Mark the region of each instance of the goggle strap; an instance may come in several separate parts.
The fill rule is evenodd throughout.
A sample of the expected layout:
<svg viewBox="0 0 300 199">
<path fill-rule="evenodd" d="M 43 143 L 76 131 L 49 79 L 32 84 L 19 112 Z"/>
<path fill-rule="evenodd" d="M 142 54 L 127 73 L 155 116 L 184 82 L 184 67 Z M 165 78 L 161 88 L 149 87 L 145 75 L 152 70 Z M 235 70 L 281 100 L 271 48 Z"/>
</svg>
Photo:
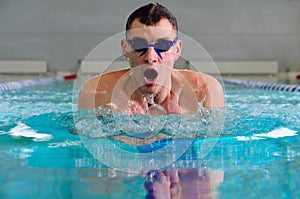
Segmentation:
<svg viewBox="0 0 300 199">
<path fill-rule="evenodd" d="M 160 49 L 154 48 L 156 53 L 157 53 L 160 58 L 163 59 L 163 58 L 160 51 L 158 50 Z"/>
<path fill-rule="evenodd" d="M 145 48 L 139 56 L 140 57 L 144 55 L 148 50 L 148 48 Z"/>
<path fill-rule="evenodd" d="M 176 36 L 172 43 L 172 47 L 173 46 L 176 44 L 178 37 L 179 36 Z"/>
<path fill-rule="evenodd" d="M 154 49 L 158 56 L 162 59 L 163 59 L 163 58 L 160 51 L 158 51 L 160 50 L 154 47 Z M 144 55 L 148 50 L 148 48 L 146 48 L 146 49 L 142 51 L 142 53 L 138 56 L 140 57 Z"/>
</svg>

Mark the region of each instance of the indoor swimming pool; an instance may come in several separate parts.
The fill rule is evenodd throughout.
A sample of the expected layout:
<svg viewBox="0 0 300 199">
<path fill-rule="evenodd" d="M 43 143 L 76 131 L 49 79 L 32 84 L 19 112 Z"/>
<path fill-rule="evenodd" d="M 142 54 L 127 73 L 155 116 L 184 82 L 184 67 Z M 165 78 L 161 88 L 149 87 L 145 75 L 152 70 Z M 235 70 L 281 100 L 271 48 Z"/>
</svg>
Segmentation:
<svg viewBox="0 0 300 199">
<path fill-rule="evenodd" d="M 74 125 L 72 108 L 73 80 L 67 81 L 57 81 L 42 85 L 0 91 L 0 198 L 102 198 L 153 198 L 154 194 L 161 194 L 161 198 L 165 198 L 166 194 L 180 194 L 194 198 L 259 198 L 300 198 L 300 92 L 277 91 L 248 87 L 228 83 L 224 85 L 226 102 L 224 128 L 218 137 L 211 136 L 206 138 L 214 143 L 208 154 L 203 157 L 199 152 L 199 148 L 203 143 L 203 137 L 195 138 L 185 153 L 176 161 L 160 170 L 152 170 L 137 172 L 118 171 L 99 162 L 85 147 L 77 133 Z M 174 178 L 170 185 L 165 182 L 167 178 Z M 163 139 L 160 144 L 169 141 Z M 177 147 L 181 147 L 179 142 Z"/>
</svg>

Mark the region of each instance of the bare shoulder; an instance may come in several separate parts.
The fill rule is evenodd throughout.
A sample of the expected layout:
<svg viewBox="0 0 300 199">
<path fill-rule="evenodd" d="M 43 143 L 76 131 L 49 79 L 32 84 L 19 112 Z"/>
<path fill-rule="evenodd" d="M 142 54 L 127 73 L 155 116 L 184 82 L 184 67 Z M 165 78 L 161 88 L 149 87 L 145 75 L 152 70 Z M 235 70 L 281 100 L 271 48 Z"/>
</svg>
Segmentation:
<svg viewBox="0 0 300 199">
<path fill-rule="evenodd" d="M 217 90 L 220 90 L 221 89 L 223 93 L 223 88 L 219 81 L 214 77 L 213 76 L 201 73 L 201 74 L 209 88 Z"/>
<path fill-rule="evenodd" d="M 205 98 L 204 102 L 204 106 L 211 107 L 224 107 L 224 97 L 223 88 L 219 81 L 217 79 L 210 75 L 199 72 L 188 70 L 179 70 L 180 74 L 182 74 L 185 78 L 190 84 L 193 88 L 200 102 L 201 100 Z"/>
<path fill-rule="evenodd" d="M 92 108 L 100 106 L 100 105 L 109 103 L 110 101 L 112 91 L 115 85 L 118 81 L 128 70 L 129 69 L 124 69 L 126 70 L 115 71 L 101 74 L 93 77 L 86 81 L 83 85 L 80 91 L 78 103 L 78 107 L 81 108 Z"/>
<path fill-rule="evenodd" d="M 81 90 L 83 91 L 86 90 L 97 90 L 110 89 L 127 71 L 128 73 L 128 69 L 124 69 L 126 70 L 122 70 L 105 73 L 95 76 L 88 80 L 84 83 Z"/>
</svg>

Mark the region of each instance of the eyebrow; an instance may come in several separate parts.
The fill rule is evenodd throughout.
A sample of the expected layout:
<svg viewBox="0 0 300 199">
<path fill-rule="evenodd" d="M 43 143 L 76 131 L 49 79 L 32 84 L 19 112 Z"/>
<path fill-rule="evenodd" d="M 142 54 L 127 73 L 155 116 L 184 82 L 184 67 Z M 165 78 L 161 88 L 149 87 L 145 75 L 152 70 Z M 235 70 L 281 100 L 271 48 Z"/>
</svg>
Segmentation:
<svg viewBox="0 0 300 199">
<path fill-rule="evenodd" d="M 156 42 L 160 40 L 164 40 L 171 41 L 173 40 L 171 38 L 163 37 L 164 38 L 159 38 L 156 40 L 154 41 Z M 136 37 L 134 37 L 129 40 L 139 39 L 144 40 L 148 42 L 148 40 L 144 38 L 135 36 Z"/>
</svg>

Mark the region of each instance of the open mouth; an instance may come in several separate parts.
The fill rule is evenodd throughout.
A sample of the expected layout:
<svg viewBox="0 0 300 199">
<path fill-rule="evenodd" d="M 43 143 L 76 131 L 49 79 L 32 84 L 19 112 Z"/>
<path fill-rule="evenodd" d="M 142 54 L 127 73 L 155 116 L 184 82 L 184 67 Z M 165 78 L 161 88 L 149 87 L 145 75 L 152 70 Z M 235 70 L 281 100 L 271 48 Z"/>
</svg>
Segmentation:
<svg viewBox="0 0 300 199">
<path fill-rule="evenodd" d="M 152 69 L 147 69 L 146 71 L 145 69 L 144 75 L 144 79 L 147 86 L 151 86 L 155 84 L 158 74 L 158 72 L 156 70 Z"/>
</svg>

